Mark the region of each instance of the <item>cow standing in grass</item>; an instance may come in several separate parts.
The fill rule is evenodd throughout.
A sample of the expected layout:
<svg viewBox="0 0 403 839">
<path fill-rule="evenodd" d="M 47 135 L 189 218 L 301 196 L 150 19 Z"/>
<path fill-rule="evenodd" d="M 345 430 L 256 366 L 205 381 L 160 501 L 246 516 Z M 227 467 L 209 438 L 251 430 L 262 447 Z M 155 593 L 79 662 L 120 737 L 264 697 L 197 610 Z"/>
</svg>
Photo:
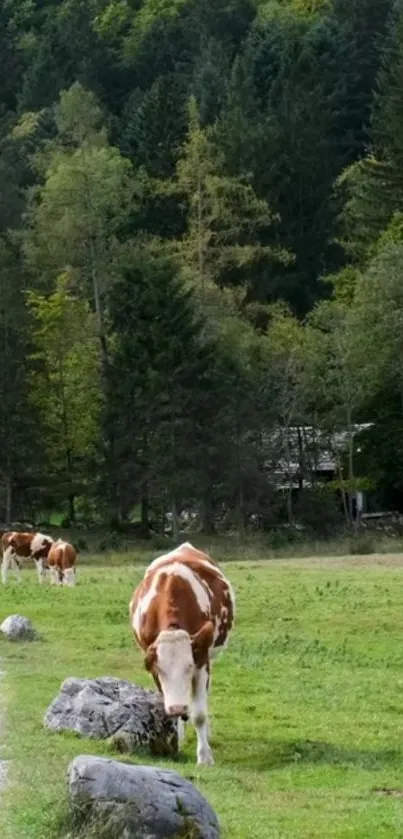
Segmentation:
<svg viewBox="0 0 403 839">
<path fill-rule="evenodd" d="M 184 734 L 183 722 L 190 718 L 197 731 L 197 764 L 214 764 L 213 757 L 208 740 L 207 702 L 210 679 L 211 660 L 226 644 L 234 621 L 235 600 L 231 585 L 219 568 L 208 555 L 196 549 L 188 541 L 171 552 L 156 559 L 149 566 L 142 581 L 133 594 L 129 608 L 134 637 L 145 654 L 145 665 L 163 696 L 166 713 L 178 719 L 180 741 Z"/>
<path fill-rule="evenodd" d="M 51 545 L 46 562 L 46 566 L 49 570 L 50 576 L 50 582 L 53 584 L 64 584 L 68 586 L 75 586 L 75 566 L 77 555 L 75 548 L 69 543 L 59 539 Z"/>
<path fill-rule="evenodd" d="M 53 539 L 49 536 L 36 532 L 31 532 L 5 531 L 2 535 L 2 550 L 3 554 L 2 567 L 2 583 L 6 584 L 9 570 L 13 568 L 19 582 L 21 579 L 21 561 L 26 558 L 32 558 L 36 566 L 39 581 L 40 583 L 44 580 L 46 562 L 49 551 L 53 543 Z"/>
</svg>

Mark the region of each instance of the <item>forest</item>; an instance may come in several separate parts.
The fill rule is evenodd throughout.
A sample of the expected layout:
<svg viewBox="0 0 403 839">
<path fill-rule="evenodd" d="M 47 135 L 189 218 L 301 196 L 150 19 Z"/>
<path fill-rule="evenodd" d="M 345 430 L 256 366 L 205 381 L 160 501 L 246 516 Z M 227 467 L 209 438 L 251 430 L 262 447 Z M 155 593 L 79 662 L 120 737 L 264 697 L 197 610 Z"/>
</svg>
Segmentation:
<svg viewBox="0 0 403 839">
<path fill-rule="evenodd" d="M 99 521 L 117 528 L 136 522 L 142 533 L 165 528 L 168 516 L 175 534 L 185 513 L 204 532 L 274 528 L 300 522 L 313 533 L 324 534 L 354 519 L 353 500 L 357 491 L 369 492 L 374 508 L 403 510 L 403 50 L 403 1 L 385 0 L 4 0 L 0 9 L 0 255 L 0 519 L 37 521 L 58 511 L 66 524 Z M 320 445 L 333 453 L 334 469 L 326 483 L 317 479 L 316 465 Z"/>
</svg>

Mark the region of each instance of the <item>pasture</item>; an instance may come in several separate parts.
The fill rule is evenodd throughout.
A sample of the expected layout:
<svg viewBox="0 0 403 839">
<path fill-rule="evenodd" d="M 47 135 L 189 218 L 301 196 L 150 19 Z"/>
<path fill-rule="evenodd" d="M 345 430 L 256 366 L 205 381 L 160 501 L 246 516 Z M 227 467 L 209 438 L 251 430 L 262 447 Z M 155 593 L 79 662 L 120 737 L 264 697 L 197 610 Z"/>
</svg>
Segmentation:
<svg viewBox="0 0 403 839">
<path fill-rule="evenodd" d="M 227 650 L 215 661 L 209 704 L 212 729 L 211 743 L 216 763 L 215 767 L 195 767 L 195 735 L 190 726 L 181 759 L 174 763 L 161 762 L 184 774 L 197 785 L 216 810 L 222 826 L 222 839 L 365 839 L 403 836 L 403 557 L 399 555 L 236 562 L 225 563 L 224 569 L 234 586 L 237 598 L 236 624 Z M 117 675 L 151 687 L 151 679 L 142 667 L 142 659 L 132 640 L 128 620 L 128 600 L 145 567 L 140 557 L 89 558 L 80 556 L 78 585 L 73 589 L 39 586 L 33 569 L 25 569 L 20 587 L 12 580 L 0 592 L 0 620 L 16 611 L 29 617 L 44 637 L 41 643 L 14 645 L 0 640 L 7 717 L 0 741 L 1 757 L 12 757 L 8 789 L 1 795 L 0 836 L 4 839 L 57 839 L 68 834 L 65 800 L 65 771 L 69 760 L 79 753 L 112 754 L 103 744 L 43 731 L 42 715 L 66 676 Z"/>
</svg>

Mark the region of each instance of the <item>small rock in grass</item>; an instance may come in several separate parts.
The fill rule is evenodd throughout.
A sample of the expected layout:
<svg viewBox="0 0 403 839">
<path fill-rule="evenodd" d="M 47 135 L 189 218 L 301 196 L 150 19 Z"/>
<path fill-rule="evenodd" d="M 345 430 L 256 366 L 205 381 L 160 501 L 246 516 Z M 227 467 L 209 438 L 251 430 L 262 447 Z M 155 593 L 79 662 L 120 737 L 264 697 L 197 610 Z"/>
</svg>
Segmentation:
<svg viewBox="0 0 403 839">
<path fill-rule="evenodd" d="M 23 616 L 16 614 L 7 617 L 0 626 L 0 630 L 7 639 L 11 641 L 27 641 L 38 640 L 40 636 L 34 628 L 30 620 Z"/>
<path fill-rule="evenodd" d="M 176 721 L 166 715 L 161 695 L 155 691 L 142 688 L 128 681 L 111 677 L 105 677 L 93 679 L 81 679 L 70 677 L 63 682 L 59 693 L 48 708 L 44 718 L 44 726 L 54 731 L 70 730 L 87 737 L 107 740 L 118 751 L 132 753 L 145 750 L 156 756 L 175 757 L 178 752 L 178 731 Z"/>
<path fill-rule="evenodd" d="M 132 765 L 89 755 L 80 755 L 69 764 L 67 780 L 73 823 L 80 834 L 85 826 L 98 839 L 183 839 L 219 839 L 220 831 L 216 814 L 207 801 L 191 783 L 174 771 L 139 765 Z"/>
</svg>

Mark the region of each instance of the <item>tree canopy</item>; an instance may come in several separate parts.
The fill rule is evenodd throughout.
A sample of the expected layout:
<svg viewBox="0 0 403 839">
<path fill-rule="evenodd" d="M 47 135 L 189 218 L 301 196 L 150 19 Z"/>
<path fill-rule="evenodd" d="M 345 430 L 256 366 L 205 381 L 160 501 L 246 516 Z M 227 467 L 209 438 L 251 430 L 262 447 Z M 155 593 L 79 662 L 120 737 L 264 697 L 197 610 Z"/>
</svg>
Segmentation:
<svg viewBox="0 0 403 839">
<path fill-rule="evenodd" d="M 351 525 L 354 493 L 363 486 L 375 487 L 377 504 L 403 507 L 403 416 L 401 263 L 403 242 L 402 112 L 403 76 L 403 4 L 392 0 L 144 0 L 32 0 L 28 3 L 3 3 L 0 13 L 0 43 L 3 65 L 0 83 L 0 438 L 3 456 L 0 468 L 0 519 L 46 516 L 57 511 L 70 520 L 88 516 L 119 525 L 139 520 L 143 532 L 161 527 L 169 512 L 177 535 L 181 511 L 210 533 L 216 528 L 272 527 L 304 516 L 310 529 L 321 526 L 302 501 L 326 490 L 319 482 L 317 464 L 324 446 L 332 452 L 334 467 L 323 508 L 333 521 L 332 502 Z M 343 451 L 333 442 L 347 434 Z M 359 446 L 355 434 L 366 427 Z"/>
</svg>

